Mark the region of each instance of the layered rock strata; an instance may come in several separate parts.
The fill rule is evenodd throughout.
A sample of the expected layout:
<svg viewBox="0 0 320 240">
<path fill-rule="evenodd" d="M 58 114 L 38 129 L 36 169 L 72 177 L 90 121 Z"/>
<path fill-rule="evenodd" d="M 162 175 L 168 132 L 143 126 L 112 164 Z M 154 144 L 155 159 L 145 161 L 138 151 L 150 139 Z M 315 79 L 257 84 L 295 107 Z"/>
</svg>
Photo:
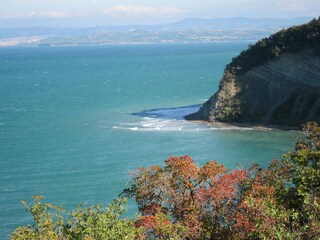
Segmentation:
<svg viewBox="0 0 320 240">
<path fill-rule="evenodd" d="M 236 122 L 293 126 L 298 126 L 309 121 L 315 121 L 320 122 L 320 57 L 312 48 L 306 48 L 294 53 L 283 53 L 278 58 L 268 61 L 261 65 L 252 68 L 240 74 L 234 73 L 230 70 L 226 70 L 220 84 L 218 92 L 213 95 L 208 101 L 203 104 L 199 111 L 186 117 L 189 120 L 198 120 L 230 122 Z"/>
</svg>

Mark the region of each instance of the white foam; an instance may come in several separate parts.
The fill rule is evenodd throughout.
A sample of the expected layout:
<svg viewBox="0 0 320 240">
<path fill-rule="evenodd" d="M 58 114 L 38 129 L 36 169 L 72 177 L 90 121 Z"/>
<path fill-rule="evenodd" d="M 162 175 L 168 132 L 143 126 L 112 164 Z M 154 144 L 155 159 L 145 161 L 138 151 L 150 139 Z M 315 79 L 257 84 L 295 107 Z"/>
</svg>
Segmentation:
<svg viewBox="0 0 320 240">
<path fill-rule="evenodd" d="M 137 124 L 135 123 L 120 123 L 120 125 L 131 126 L 135 126 Z"/>
<path fill-rule="evenodd" d="M 157 109 L 144 111 L 140 113 L 134 114 L 140 116 L 140 121 L 136 122 L 130 122 L 126 123 L 122 122 L 118 125 L 113 127 L 113 129 L 136 131 L 179 131 L 192 132 L 205 131 L 228 130 L 232 130 L 236 129 L 243 130 L 253 130 L 250 128 L 244 128 L 229 126 L 214 126 L 209 124 L 201 123 L 196 123 L 187 121 L 183 118 L 187 115 L 196 112 L 200 106 L 196 106 L 185 107 L 175 108 L 171 108 Z"/>
<path fill-rule="evenodd" d="M 157 126 L 158 125 L 148 126 L 144 126 L 137 122 L 135 127 L 115 126 L 111 127 L 114 129 L 122 130 L 139 131 L 155 131 L 170 132 L 174 131 L 181 132 L 179 131 L 188 132 L 192 132 L 209 131 L 230 130 L 241 130 L 243 131 L 252 130 L 252 128 L 229 127 L 214 127 L 206 124 L 194 123 L 181 123 L 177 122 L 177 123 L 169 125 L 162 124 Z"/>
<path fill-rule="evenodd" d="M 201 124 L 198 124 L 190 123 L 184 120 L 165 119 L 157 118 L 143 117 L 141 121 L 132 123 L 122 123 L 118 126 L 113 126 L 114 129 L 128 130 L 135 131 L 192 131 L 207 130 L 208 126 L 204 124 L 200 126 L 199 125 Z"/>
<path fill-rule="evenodd" d="M 14 108 L 14 111 L 19 112 L 27 112 L 27 110 L 25 109 L 18 109 Z"/>
</svg>

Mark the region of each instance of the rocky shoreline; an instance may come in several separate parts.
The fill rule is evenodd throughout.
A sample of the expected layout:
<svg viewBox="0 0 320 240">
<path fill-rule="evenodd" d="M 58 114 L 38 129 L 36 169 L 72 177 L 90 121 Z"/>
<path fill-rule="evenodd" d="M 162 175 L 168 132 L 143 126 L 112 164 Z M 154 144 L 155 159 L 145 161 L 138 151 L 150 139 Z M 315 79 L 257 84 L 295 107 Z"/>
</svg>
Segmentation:
<svg viewBox="0 0 320 240">
<path fill-rule="evenodd" d="M 218 128 L 233 128 L 238 129 L 238 128 L 266 131 L 292 131 L 301 131 L 301 127 L 283 126 L 279 125 L 263 124 L 242 123 L 234 122 L 227 123 L 225 122 L 220 122 L 216 121 L 212 122 L 203 120 L 191 120 L 185 119 L 188 121 L 192 123 L 203 124 L 209 125 Z"/>
</svg>

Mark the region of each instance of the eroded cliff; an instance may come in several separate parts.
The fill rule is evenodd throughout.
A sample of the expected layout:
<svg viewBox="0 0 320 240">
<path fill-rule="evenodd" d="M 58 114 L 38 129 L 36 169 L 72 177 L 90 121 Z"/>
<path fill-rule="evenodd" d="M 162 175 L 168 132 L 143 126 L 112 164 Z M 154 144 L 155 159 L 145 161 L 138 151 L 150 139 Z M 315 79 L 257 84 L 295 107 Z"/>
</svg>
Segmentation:
<svg viewBox="0 0 320 240">
<path fill-rule="evenodd" d="M 283 44 L 286 48 L 280 46 L 279 51 L 274 39 L 280 36 L 272 36 L 268 39 L 262 40 L 236 58 L 227 67 L 220 83 L 219 90 L 206 102 L 202 106 L 199 111 L 186 117 L 189 120 L 197 120 L 267 124 L 291 126 L 298 126 L 308 121 L 315 121 L 320 122 L 320 57 L 317 46 L 320 42 L 313 45 L 313 41 L 319 39 L 320 34 L 319 27 L 320 20 L 315 20 L 316 26 L 311 32 L 314 37 L 312 41 L 308 42 L 304 40 L 308 36 L 304 36 L 297 40 L 297 45 L 296 47 L 293 38 L 291 46 Z M 281 31 L 281 37 L 288 39 L 292 32 L 288 31 Z M 263 50 L 257 50 L 261 41 L 264 46 Z M 298 27 L 294 35 L 300 36 Z M 257 57 L 257 62 L 252 61 L 252 57 Z M 303 26 L 304 30 L 309 25 L 307 24 Z M 249 68 L 245 63 L 249 64 Z M 264 56 L 269 53 L 270 55 Z"/>
</svg>

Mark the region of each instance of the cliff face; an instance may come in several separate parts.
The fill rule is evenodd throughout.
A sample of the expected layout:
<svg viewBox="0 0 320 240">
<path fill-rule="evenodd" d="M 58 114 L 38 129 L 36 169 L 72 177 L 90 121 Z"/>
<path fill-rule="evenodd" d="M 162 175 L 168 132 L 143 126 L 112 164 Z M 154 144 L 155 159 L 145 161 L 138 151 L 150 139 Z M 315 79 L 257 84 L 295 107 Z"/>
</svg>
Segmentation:
<svg viewBox="0 0 320 240">
<path fill-rule="evenodd" d="M 301 29 L 311 29 L 309 25 L 302 25 L 302 27 L 287 31 L 283 31 L 267 39 L 262 40 L 248 50 L 243 52 L 228 65 L 221 81 L 218 92 L 213 95 L 208 101 L 203 104 L 199 111 L 186 117 L 189 120 L 198 120 L 247 123 L 268 124 L 290 126 L 298 126 L 308 121 L 315 121 L 320 122 L 320 56 L 318 46 L 312 43 L 319 44 L 320 28 L 320 19 L 313 22 L 312 34 L 315 38 L 314 42 L 310 42 L 310 38 L 299 39 L 299 48 L 295 47 L 295 42 L 292 33 L 298 37 L 301 38 Z M 283 44 L 285 39 L 290 39 L 291 43 L 288 45 Z M 277 41 L 282 44 L 278 48 Z M 268 54 L 265 60 L 260 60 Z M 306 45 L 304 41 L 309 41 Z M 256 59 L 257 65 L 253 59 Z"/>
<path fill-rule="evenodd" d="M 308 121 L 315 121 L 320 122 L 320 57 L 315 54 L 312 50 L 308 49 L 294 54 L 286 53 L 280 56 L 278 60 L 273 60 L 239 75 L 236 75 L 226 71 L 220 84 L 219 91 L 215 94 L 202 106 L 198 112 L 187 117 L 188 120 L 204 120 L 209 121 L 240 122 L 297 126 Z"/>
</svg>

